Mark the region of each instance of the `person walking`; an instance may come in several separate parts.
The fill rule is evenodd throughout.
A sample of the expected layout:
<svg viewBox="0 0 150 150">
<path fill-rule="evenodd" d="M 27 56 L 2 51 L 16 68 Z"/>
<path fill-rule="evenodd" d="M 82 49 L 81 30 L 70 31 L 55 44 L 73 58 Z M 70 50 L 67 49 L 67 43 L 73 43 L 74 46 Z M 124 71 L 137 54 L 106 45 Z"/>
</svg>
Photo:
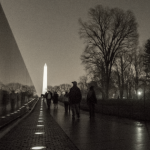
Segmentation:
<svg viewBox="0 0 150 150">
<path fill-rule="evenodd" d="M 72 112 L 72 119 L 75 119 L 75 113 L 79 119 L 80 117 L 80 113 L 79 108 L 82 97 L 80 89 L 77 87 L 77 82 L 75 81 L 71 82 L 73 83 L 73 87 L 70 89 L 69 96 L 69 100 Z"/>
<path fill-rule="evenodd" d="M 47 103 L 48 111 L 50 108 L 52 96 L 52 93 L 49 91 L 47 92 L 46 92 L 45 96 Z"/>
<path fill-rule="evenodd" d="M 67 91 L 66 90 L 64 97 L 64 102 L 65 112 L 67 113 L 68 112 L 69 104 L 69 95 Z"/>
<path fill-rule="evenodd" d="M 54 92 L 53 100 L 54 108 L 54 109 L 57 108 L 58 110 L 58 96 L 57 92 Z"/>
<path fill-rule="evenodd" d="M 96 95 L 94 90 L 94 86 L 91 86 L 87 94 L 87 103 L 89 107 L 89 112 L 90 118 L 95 115 L 95 105 L 97 102 L 97 100 Z"/>
</svg>

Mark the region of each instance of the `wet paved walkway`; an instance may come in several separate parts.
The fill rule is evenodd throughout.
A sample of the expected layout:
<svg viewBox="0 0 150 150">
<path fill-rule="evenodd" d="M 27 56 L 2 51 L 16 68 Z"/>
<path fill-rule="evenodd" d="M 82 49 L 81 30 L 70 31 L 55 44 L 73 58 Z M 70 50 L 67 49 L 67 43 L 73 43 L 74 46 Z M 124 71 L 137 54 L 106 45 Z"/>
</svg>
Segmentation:
<svg viewBox="0 0 150 150">
<path fill-rule="evenodd" d="M 41 101 L 39 101 L 33 112 L 26 118 L 1 139 L 0 140 L 0 150 L 28 150 L 32 147 L 39 146 L 45 146 L 47 150 L 77 150 L 75 149 L 84 150 L 150 150 L 150 123 L 144 123 L 127 119 L 120 119 L 116 117 L 101 115 L 96 113 L 95 119 L 90 119 L 87 112 L 81 111 L 81 115 L 80 119 L 75 119 L 73 122 L 72 118 L 71 113 L 65 113 L 64 107 L 59 104 L 58 109 L 54 109 L 53 103 L 51 106 L 51 110 L 49 111 L 46 109 L 45 104 L 41 104 Z M 45 126 L 39 126 L 43 124 Z"/>
<path fill-rule="evenodd" d="M 40 99 L 39 101 L 35 107 L 35 108 L 31 114 L 23 120 L 9 132 L 4 136 L 0 139 L 0 150 L 26 150 L 35 149 L 54 150 L 78 150 L 78 149 L 72 142 L 61 128 L 50 115 L 48 110 L 44 106 Z"/>
<path fill-rule="evenodd" d="M 73 121 L 71 117 L 71 113 L 66 114 L 64 109 L 65 108 L 59 105 L 59 106 L 58 110 L 54 110 L 52 106 L 51 109 L 51 114 L 56 121 L 61 127 L 69 137 L 80 150 L 150 150 L 150 123 L 144 123 L 137 121 L 126 119 L 98 114 L 96 114 L 95 119 L 90 119 L 88 113 L 89 112 L 81 111 L 81 115 L 80 119 L 77 119 Z"/>
</svg>

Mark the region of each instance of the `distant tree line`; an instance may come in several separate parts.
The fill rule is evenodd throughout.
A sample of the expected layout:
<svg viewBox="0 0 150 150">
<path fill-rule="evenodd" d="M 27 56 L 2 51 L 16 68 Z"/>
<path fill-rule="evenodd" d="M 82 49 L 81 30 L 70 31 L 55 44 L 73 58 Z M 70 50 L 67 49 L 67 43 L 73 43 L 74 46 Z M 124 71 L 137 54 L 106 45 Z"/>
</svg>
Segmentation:
<svg viewBox="0 0 150 150">
<path fill-rule="evenodd" d="M 59 96 L 63 95 L 66 91 L 69 92 L 69 91 L 72 86 L 69 84 L 61 84 L 57 86 L 52 86 L 48 85 L 47 90 L 49 90 L 53 93 L 56 92 L 60 95 Z"/>
</svg>

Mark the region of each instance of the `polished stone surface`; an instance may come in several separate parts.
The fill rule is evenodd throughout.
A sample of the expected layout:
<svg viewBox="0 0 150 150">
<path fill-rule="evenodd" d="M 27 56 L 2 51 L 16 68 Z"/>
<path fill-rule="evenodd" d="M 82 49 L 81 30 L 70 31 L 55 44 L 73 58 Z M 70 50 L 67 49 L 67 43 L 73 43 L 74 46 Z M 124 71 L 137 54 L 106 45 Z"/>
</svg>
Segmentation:
<svg viewBox="0 0 150 150">
<path fill-rule="evenodd" d="M 55 120 L 61 127 L 77 147 L 81 150 L 150 150 L 150 123 L 141 122 L 133 120 L 120 118 L 112 116 L 107 116 L 99 114 L 96 114 L 95 118 L 90 119 L 89 116 L 88 112 L 82 111 L 80 111 L 81 115 L 80 119 L 78 119 L 72 120 L 72 116 L 71 112 L 69 113 L 65 113 L 64 107 L 61 105 L 58 106 L 58 109 L 54 109 L 52 104 L 51 107 L 50 113 L 53 117 Z"/>
</svg>

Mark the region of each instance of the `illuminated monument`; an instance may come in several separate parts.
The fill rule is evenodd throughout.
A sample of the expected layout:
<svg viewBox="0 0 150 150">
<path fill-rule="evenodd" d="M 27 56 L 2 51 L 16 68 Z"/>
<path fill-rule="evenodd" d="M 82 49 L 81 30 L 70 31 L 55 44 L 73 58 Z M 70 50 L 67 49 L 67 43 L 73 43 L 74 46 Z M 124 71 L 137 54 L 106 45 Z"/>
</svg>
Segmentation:
<svg viewBox="0 0 150 150">
<path fill-rule="evenodd" d="M 46 94 L 45 93 L 47 90 L 47 67 L 46 62 L 44 66 L 43 77 L 43 87 L 42 94 Z"/>
</svg>

